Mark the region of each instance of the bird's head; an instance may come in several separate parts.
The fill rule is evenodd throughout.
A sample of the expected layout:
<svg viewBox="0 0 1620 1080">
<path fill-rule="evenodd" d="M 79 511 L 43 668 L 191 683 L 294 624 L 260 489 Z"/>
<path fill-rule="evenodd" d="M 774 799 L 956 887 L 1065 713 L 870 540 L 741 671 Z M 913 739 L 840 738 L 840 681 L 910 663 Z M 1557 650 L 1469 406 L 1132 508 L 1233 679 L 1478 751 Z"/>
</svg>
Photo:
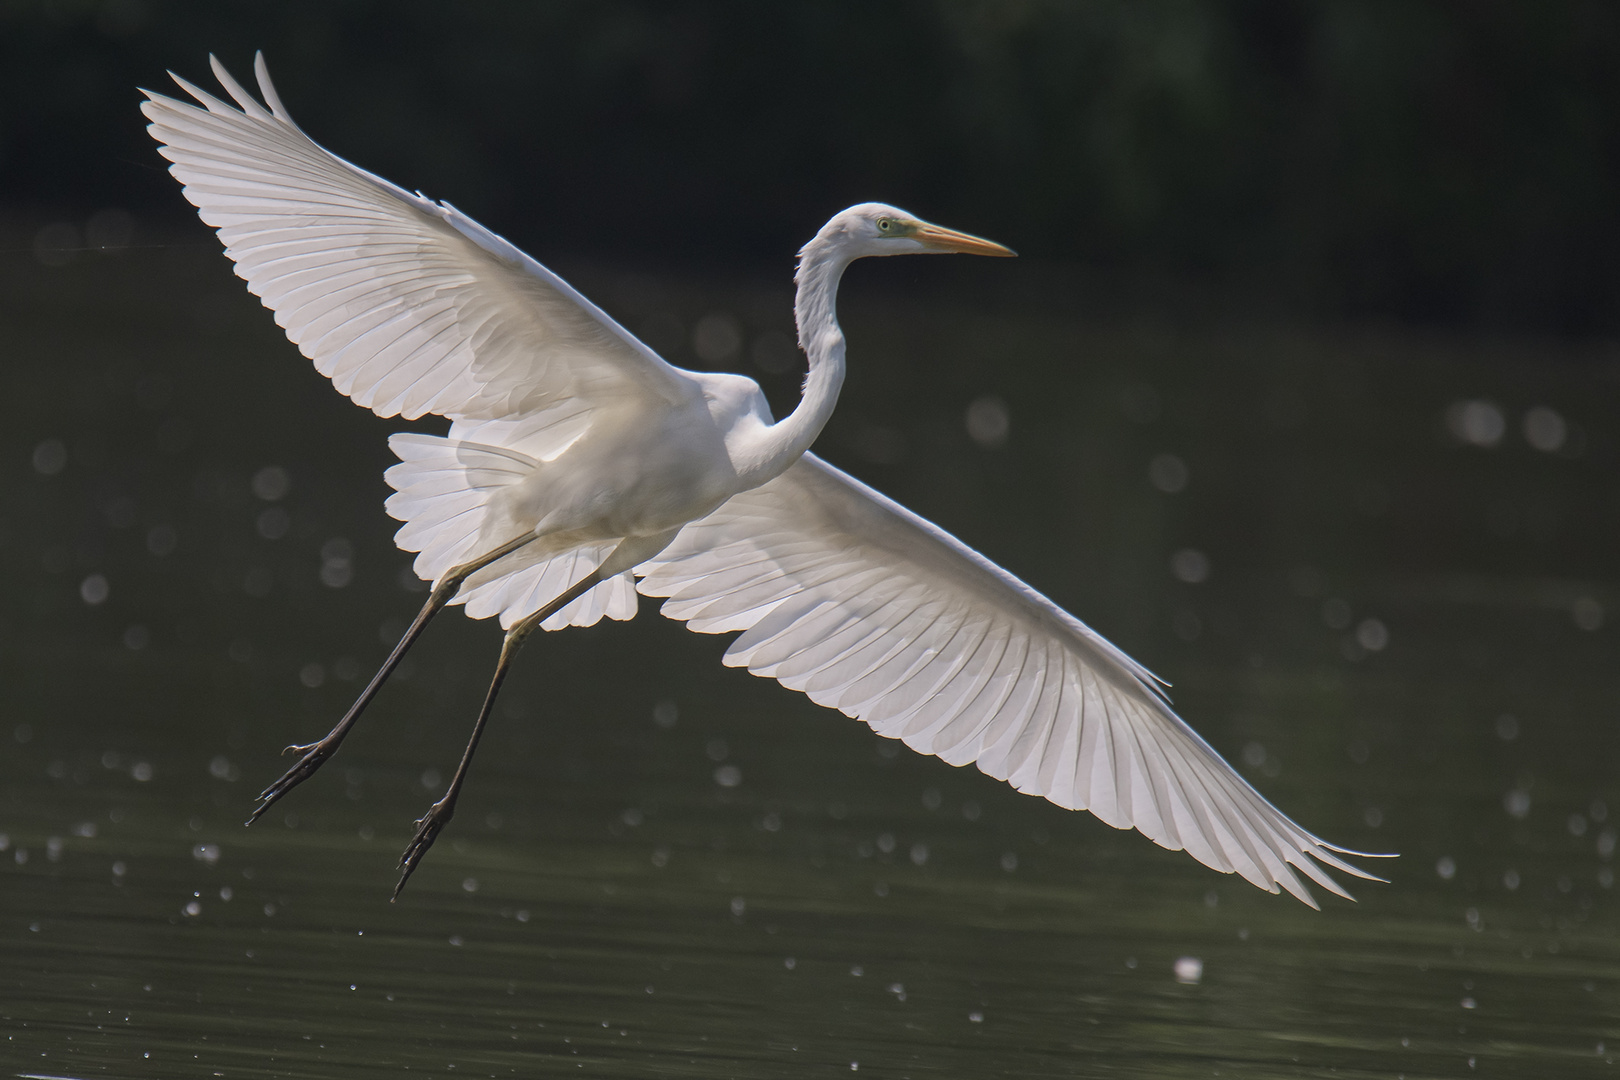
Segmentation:
<svg viewBox="0 0 1620 1080">
<path fill-rule="evenodd" d="M 893 206 L 880 203 L 862 203 L 844 210 L 828 222 L 820 236 L 848 251 L 851 258 L 922 253 L 962 253 L 1003 257 L 1010 257 L 1017 254 L 1010 249 L 994 242 L 927 222 Z"/>
</svg>

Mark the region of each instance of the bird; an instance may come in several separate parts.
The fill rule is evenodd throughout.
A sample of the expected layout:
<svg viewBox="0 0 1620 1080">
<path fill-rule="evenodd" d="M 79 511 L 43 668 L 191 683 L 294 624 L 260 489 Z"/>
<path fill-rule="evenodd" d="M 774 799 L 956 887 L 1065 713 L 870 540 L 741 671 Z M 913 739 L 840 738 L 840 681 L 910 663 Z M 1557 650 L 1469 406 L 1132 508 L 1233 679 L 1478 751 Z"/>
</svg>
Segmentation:
<svg viewBox="0 0 1620 1080">
<path fill-rule="evenodd" d="M 327 151 L 293 123 L 257 53 L 257 99 L 212 55 L 209 63 L 229 102 L 171 73 L 191 102 L 146 90 L 140 107 L 173 177 L 287 337 L 342 394 L 381 417 L 445 417 L 446 434 L 393 434 L 387 513 L 403 522 L 395 537 L 430 590 L 421 610 L 355 703 L 324 738 L 287 748 L 297 761 L 259 796 L 250 824 L 328 761 L 428 622 L 449 604 L 475 619 L 497 617 L 505 633 L 493 676 L 461 761 L 445 792 L 418 821 L 400 860 L 396 898 L 453 814 L 476 749 L 514 656 L 533 632 L 632 618 L 640 595 L 663 599 L 661 613 L 702 634 L 737 633 L 722 662 L 775 680 L 914 748 L 1126 829 L 1269 891 L 1319 906 L 1303 879 L 1350 899 L 1328 869 L 1382 882 L 1347 857 L 1374 857 L 1315 837 L 1267 801 L 1171 708 L 1166 684 L 1077 618 L 955 537 L 810 452 L 840 397 L 847 347 L 835 308 L 841 276 L 857 258 L 933 253 L 1012 257 L 1012 249 L 874 201 L 837 212 L 798 253 L 794 311 L 806 372 L 798 405 L 778 420 L 751 378 L 675 368 L 541 263 L 445 202 L 410 192 Z"/>
</svg>

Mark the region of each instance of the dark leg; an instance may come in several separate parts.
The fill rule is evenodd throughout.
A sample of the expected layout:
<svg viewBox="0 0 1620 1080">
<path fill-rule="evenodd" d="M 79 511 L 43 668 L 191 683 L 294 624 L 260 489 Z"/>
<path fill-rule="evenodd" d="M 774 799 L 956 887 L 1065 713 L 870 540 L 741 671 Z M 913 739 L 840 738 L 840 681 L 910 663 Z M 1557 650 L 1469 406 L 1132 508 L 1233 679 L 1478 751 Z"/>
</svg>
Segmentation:
<svg viewBox="0 0 1620 1080">
<path fill-rule="evenodd" d="M 284 752 L 302 755 L 296 764 L 258 796 L 260 802 L 246 823 L 252 824 L 283 796 L 314 773 L 337 749 L 341 742 L 427 624 L 455 595 L 466 578 L 537 538 L 531 533 L 519 537 L 484 555 L 453 568 L 436 583 L 422 609 L 366 688 L 331 732 L 315 743 L 289 746 Z"/>
<path fill-rule="evenodd" d="M 599 569 L 588 575 L 542 609 L 518 622 L 506 634 L 492 681 L 461 761 L 445 793 L 416 824 L 416 833 L 400 859 L 401 877 L 391 899 L 396 899 L 421 860 L 442 829 L 452 818 L 456 801 L 495 700 L 512 660 L 524 641 L 540 624 L 603 580 Z"/>
</svg>

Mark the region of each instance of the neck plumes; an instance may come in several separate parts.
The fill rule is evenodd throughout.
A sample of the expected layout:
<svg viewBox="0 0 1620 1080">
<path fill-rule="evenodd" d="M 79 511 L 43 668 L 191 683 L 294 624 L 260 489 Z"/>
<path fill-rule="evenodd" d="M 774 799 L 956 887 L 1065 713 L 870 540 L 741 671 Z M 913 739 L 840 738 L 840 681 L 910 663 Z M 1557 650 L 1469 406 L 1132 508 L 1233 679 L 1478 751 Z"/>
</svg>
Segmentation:
<svg viewBox="0 0 1620 1080">
<path fill-rule="evenodd" d="M 842 275 L 850 260 L 830 238 L 820 234 L 802 248 L 795 277 L 797 287 L 795 314 L 800 345 L 809 361 L 800 403 L 792 413 L 768 429 L 769 457 L 775 473 L 785 470 L 809 448 L 832 414 L 843 381 L 845 369 L 845 342 L 836 318 L 836 292 Z"/>
</svg>

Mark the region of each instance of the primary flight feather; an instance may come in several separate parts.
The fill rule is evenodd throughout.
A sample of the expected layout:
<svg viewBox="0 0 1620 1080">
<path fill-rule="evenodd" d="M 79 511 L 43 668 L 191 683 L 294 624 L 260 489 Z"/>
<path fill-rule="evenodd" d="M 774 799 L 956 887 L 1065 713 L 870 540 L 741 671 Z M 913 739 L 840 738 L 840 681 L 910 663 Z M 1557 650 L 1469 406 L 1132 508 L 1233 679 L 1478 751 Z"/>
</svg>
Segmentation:
<svg viewBox="0 0 1620 1080">
<path fill-rule="evenodd" d="M 255 818 L 330 757 L 432 615 L 457 602 L 474 618 L 498 616 L 508 634 L 468 748 L 446 793 L 417 824 L 395 896 L 453 813 L 472 755 L 513 655 L 532 631 L 634 616 L 637 592 L 666 598 L 662 611 L 702 633 L 740 632 L 725 658 L 871 725 L 877 732 L 1097 817 L 1277 893 L 1279 887 L 1316 906 L 1300 875 L 1347 896 L 1319 864 L 1372 878 L 1266 801 L 1172 711 L 1154 677 L 1087 626 L 958 540 L 808 452 L 839 396 L 846 351 L 834 304 L 841 273 L 857 257 L 936 252 L 1012 255 L 1006 247 L 927 223 L 891 206 L 868 202 L 840 212 L 799 253 L 795 315 L 809 369 L 800 405 L 778 422 L 752 379 L 675 369 L 545 267 L 447 204 L 410 193 L 325 151 L 291 122 L 259 55 L 254 62 L 262 104 L 211 60 L 232 105 L 176 77 L 197 105 L 149 92 L 141 110 L 183 190 L 290 339 L 342 393 L 381 416 L 439 414 L 452 421 L 447 436 L 394 435 L 388 513 L 405 522 L 396 538 L 434 589 L 410 629 L 345 718 L 262 795 Z"/>
</svg>

